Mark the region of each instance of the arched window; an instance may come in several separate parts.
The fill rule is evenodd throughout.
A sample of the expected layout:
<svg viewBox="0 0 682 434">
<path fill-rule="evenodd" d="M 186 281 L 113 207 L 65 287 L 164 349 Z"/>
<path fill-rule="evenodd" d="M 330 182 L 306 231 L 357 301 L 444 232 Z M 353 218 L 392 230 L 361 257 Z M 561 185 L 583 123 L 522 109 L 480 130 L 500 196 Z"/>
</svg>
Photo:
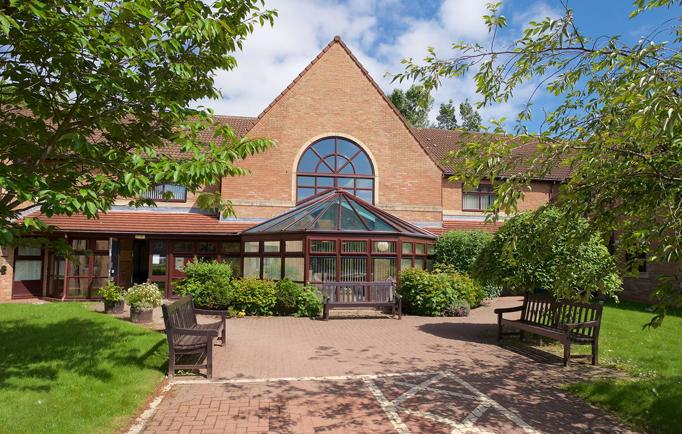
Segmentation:
<svg viewBox="0 0 682 434">
<path fill-rule="evenodd" d="M 317 141 L 308 147 L 300 158 L 297 169 L 297 203 L 324 190 L 337 187 L 342 188 L 370 203 L 374 203 L 374 171 L 370 159 L 361 147 L 349 140 L 339 137 L 329 137 Z"/>
</svg>

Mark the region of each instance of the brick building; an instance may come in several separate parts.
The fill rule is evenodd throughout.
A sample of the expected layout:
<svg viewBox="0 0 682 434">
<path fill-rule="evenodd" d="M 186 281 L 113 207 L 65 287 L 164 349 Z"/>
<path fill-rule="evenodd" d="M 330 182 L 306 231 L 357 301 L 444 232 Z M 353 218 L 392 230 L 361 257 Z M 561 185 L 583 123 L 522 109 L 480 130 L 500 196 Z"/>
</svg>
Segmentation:
<svg viewBox="0 0 682 434">
<path fill-rule="evenodd" d="M 95 221 L 80 216 L 43 218 L 70 242 L 77 254 L 70 262 L 38 248 L 3 248 L 0 257 L 0 300 L 30 297 L 77 299 L 96 297 L 96 289 L 111 278 L 123 286 L 149 279 L 159 284 L 170 298 L 174 280 L 182 277 L 183 264 L 195 257 L 230 261 L 238 274 L 275 278 L 286 276 L 305 282 L 340 279 L 377 280 L 395 276 L 404 267 L 428 267 L 430 248 L 436 236 L 447 230 L 496 230 L 496 226 L 485 223 L 484 211 L 494 198 L 485 182 L 477 191 L 463 191 L 462 186 L 446 180 L 453 170 L 440 164 L 444 156 L 462 142 L 461 132 L 411 128 L 343 42 L 337 36 L 258 117 L 216 116 L 219 121 L 230 125 L 242 136 L 275 138 L 277 146 L 267 152 L 246 159 L 242 165 L 252 171 L 250 176 L 223 179 L 217 189 L 234 203 L 236 217 L 226 219 L 197 208 L 194 195 L 178 185 L 161 185 L 148 194 L 158 199 L 163 191 L 172 190 L 176 199 L 169 201 L 158 200 L 158 208 L 129 209 L 125 199 Z M 567 169 L 559 168 L 547 177 L 535 181 L 519 208 L 533 209 L 548 202 L 557 191 L 558 184 L 568 176 Z M 292 220 L 288 227 L 277 232 L 260 229 L 277 226 L 265 222 L 284 213 L 304 216 L 305 226 Z"/>
</svg>

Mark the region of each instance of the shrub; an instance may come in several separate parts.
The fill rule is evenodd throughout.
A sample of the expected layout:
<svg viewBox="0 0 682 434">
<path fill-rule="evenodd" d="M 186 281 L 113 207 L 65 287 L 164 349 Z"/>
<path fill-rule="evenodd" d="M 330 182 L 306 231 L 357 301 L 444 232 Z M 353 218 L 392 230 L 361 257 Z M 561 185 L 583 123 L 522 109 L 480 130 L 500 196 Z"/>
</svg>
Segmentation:
<svg viewBox="0 0 682 434">
<path fill-rule="evenodd" d="M 449 275 L 440 273 L 430 273 L 426 271 L 418 269 L 408 269 L 401 272 L 400 277 L 400 283 L 398 291 L 404 299 L 407 307 L 412 314 L 435 316 L 441 315 L 444 310 L 451 306 L 456 299 L 452 283 L 452 279 Z"/>
<path fill-rule="evenodd" d="M 456 299 L 461 301 L 463 300 L 467 302 L 469 307 L 476 307 L 480 305 L 482 301 L 486 298 L 487 294 L 486 288 L 465 274 L 455 273 L 450 275 L 455 296 Z"/>
<path fill-rule="evenodd" d="M 609 252 L 600 234 L 592 230 L 585 219 L 572 217 L 556 207 L 542 207 L 534 212 L 520 214 L 508 220 L 480 253 L 473 266 L 473 277 L 488 285 L 498 286 L 516 292 L 531 291 L 537 288 L 545 288 L 558 299 L 588 300 L 595 294 L 614 296 L 620 289 L 622 282 L 616 268 L 616 264 Z"/>
<path fill-rule="evenodd" d="M 124 300 L 125 292 L 123 288 L 117 285 L 110 281 L 106 285 L 98 289 L 98 294 L 104 302 L 109 302 L 113 303 L 118 302 Z"/>
<path fill-rule="evenodd" d="M 435 245 L 435 263 L 442 268 L 447 267 L 448 272 L 470 273 L 472 265 L 481 250 L 490 242 L 492 235 L 486 232 L 478 231 L 451 231 L 444 234 L 438 239 Z"/>
<path fill-rule="evenodd" d="M 304 292 L 303 287 L 287 278 L 286 278 L 276 283 L 276 296 L 275 313 L 279 315 L 291 315 L 297 312 L 298 301 L 300 296 Z"/>
<path fill-rule="evenodd" d="M 135 310 L 143 310 L 152 309 L 159 306 L 161 304 L 162 298 L 161 292 L 156 284 L 149 282 L 141 284 L 137 284 L 128 289 L 125 297 L 126 301 L 131 308 Z"/>
<path fill-rule="evenodd" d="M 184 268 L 185 277 L 174 284 L 174 291 L 183 296 L 192 295 L 194 302 L 197 307 L 208 309 L 227 309 L 229 302 L 233 286 L 232 279 L 232 266 L 228 263 L 219 263 L 215 261 L 210 262 L 198 261 L 191 261 L 186 264 Z"/>
<path fill-rule="evenodd" d="M 443 311 L 442 316 L 455 317 L 465 317 L 469 315 L 470 311 L 470 307 L 469 303 L 465 300 L 456 300 L 451 306 L 447 308 Z"/>
<path fill-rule="evenodd" d="M 276 292 L 276 286 L 274 282 L 267 280 L 262 280 L 255 278 L 245 278 L 236 281 L 230 297 L 230 304 L 236 312 L 243 312 L 248 315 L 264 315 L 262 316 L 272 315 L 274 310 L 277 299 Z"/>
<path fill-rule="evenodd" d="M 296 311 L 293 316 L 302 317 L 307 317 L 311 318 L 318 317 L 322 311 L 322 304 L 319 292 L 314 287 L 307 287 L 302 289 L 301 293 L 298 296 L 296 302 Z"/>
</svg>

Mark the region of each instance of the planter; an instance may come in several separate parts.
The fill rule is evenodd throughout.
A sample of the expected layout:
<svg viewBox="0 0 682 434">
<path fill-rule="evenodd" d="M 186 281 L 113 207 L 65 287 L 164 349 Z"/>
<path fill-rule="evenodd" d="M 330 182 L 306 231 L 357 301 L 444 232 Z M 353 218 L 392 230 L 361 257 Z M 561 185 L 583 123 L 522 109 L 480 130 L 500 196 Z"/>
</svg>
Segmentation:
<svg viewBox="0 0 682 434">
<path fill-rule="evenodd" d="M 118 301 L 104 301 L 104 307 L 105 313 L 118 314 L 119 314 L 123 313 L 124 309 L 124 303 L 123 299 Z"/>
<path fill-rule="evenodd" d="M 130 313 L 130 318 L 133 323 L 151 323 L 153 320 L 153 309 L 145 309 L 143 310 L 131 308 Z"/>
</svg>

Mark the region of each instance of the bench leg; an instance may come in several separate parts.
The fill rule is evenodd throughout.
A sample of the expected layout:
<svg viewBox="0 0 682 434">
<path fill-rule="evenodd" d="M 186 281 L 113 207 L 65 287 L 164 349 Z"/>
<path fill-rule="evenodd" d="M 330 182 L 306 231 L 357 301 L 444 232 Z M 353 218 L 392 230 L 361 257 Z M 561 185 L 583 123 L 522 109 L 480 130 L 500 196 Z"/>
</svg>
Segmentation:
<svg viewBox="0 0 682 434">
<path fill-rule="evenodd" d="M 564 359 L 563 363 L 564 367 L 568 366 L 570 362 L 571 352 L 570 345 L 570 341 L 565 341 L 564 344 Z"/>
<path fill-rule="evenodd" d="M 324 307 L 323 310 L 323 319 L 324 321 L 328 321 L 329 317 L 329 306 L 328 301 L 325 301 Z"/>
<path fill-rule="evenodd" d="M 213 340 L 212 338 L 208 340 L 207 351 L 207 378 L 211 379 L 212 378 L 213 358 Z"/>
<path fill-rule="evenodd" d="M 171 379 L 174 377 L 175 371 L 175 354 L 173 349 L 170 345 L 169 351 L 168 372 L 168 378 Z"/>
<path fill-rule="evenodd" d="M 503 326 L 501 321 L 502 319 L 502 315 L 500 314 L 498 314 L 498 341 L 500 341 L 502 340 L 503 332 Z"/>
<path fill-rule="evenodd" d="M 226 344 L 226 320 L 223 316 L 223 324 L 221 336 L 221 342 L 222 346 L 225 346 Z"/>
<path fill-rule="evenodd" d="M 402 298 L 401 298 L 398 303 L 398 319 L 402 319 Z"/>
<path fill-rule="evenodd" d="M 592 365 L 598 365 L 598 343 L 595 339 L 592 344 Z"/>
</svg>

